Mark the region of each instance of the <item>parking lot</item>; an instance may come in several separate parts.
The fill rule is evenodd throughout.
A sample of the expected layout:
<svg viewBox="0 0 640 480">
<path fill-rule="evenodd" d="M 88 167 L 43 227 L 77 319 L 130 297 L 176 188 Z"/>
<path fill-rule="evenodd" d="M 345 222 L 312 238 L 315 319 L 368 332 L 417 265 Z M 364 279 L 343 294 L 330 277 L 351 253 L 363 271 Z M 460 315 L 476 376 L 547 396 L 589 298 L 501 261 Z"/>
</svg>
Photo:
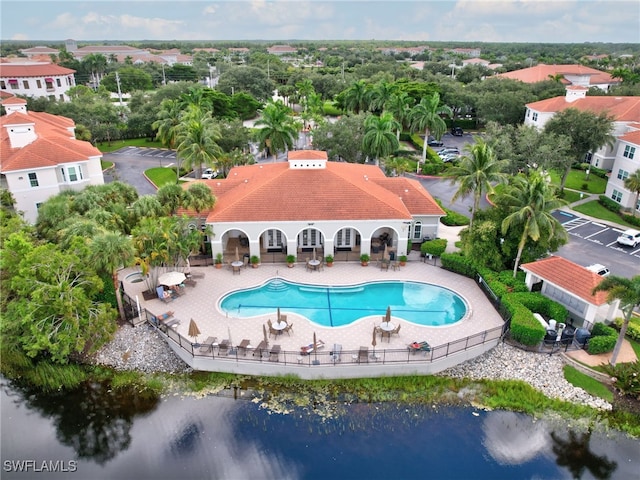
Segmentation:
<svg viewBox="0 0 640 480">
<path fill-rule="evenodd" d="M 562 210 L 553 211 L 553 216 L 563 225 L 570 237 L 569 243 L 561 248 L 557 254 L 584 266 L 597 263 L 608 266 L 613 274 L 629 277 L 640 274 L 640 245 L 635 248 L 619 245 L 616 240 L 620 233 L 625 229 L 621 226 L 612 226 Z"/>
<path fill-rule="evenodd" d="M 124 155 L 129 156 L 129 155 L 158 158 L 159 160 L 163 159 L 167 159 L 173 162 L 176 160 L 176 152 L 164 149 L 156 148 L 137 147 L 133 146 L 124 147 L 111 153 L 114 155 Z"/>
</svg>

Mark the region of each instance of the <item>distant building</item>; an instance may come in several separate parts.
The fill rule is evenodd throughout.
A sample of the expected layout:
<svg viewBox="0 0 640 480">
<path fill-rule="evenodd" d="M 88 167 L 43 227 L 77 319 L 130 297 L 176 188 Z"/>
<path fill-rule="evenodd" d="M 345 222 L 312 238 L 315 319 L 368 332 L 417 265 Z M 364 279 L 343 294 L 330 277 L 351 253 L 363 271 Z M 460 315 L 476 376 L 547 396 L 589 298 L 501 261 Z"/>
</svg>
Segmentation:
<svg viewBox="0 0 640 480">
<path fill-rule="evenodd" d="M 595 167 L 612 172 L 607 184 L 605 195 L 619 203 L 623 208 L 640 210 L 640 204 L 635 203 L 635 194 L 624 187 L 624 180 L 632 173 L 640 168 L 640 97 L 634 96 L 617 97 L 611 96 L 586 96 L 587 87 L 568 87 L 565 96 L 556 97 L 527 104 L 524 123 L 542 129 L 546 123 L 557 113 L 570 108 L 597 113 L 603 112 L 613 118 L 613 130 L 612 134 L 616 140 L 612 146 L 606 145 L 595 152 L 591 152 L 585 160 Z"/>
<path fill-rule="evenodd" d="M 297 49 L 288 45 L 274 45 L 266 49 L 268 53 L 273 55 L 282 56 L 293 55 L 297 53 Z"/>
<path fill-rule="evenodd" d="M 608 73 L 595 69 L 581 65 L 550 65 L 540 64 L 533 67 L 517 70 L 496 75 L 497 77 L 508 78 L 521 81 L 525 83 L 535 83 L 558 78 L 560 82 L 566 86 L 591 87 L 596 87 L 607 92 L 612 85 L 620 84 L 620 80 L 615 79 Z"/>
<path fill-rule="evenodd" d="M 69 101 L 68 90 L 76 85 L 74 75 L 75 71 L 52 63 L 0 63 L 0 91 L 15 95 L 20 95 L 37 98 L 45 97 L 54 100 Z"/>
<path fill-rule="evenodd" d="M 11 97 L 1 102 L 7 113 L 0 118 L 0 186 L 11 192 L 15 200 L 15 207 L 27 222 L 36 223 L 39 206 L 51 197 L 65 190 L 80 190 L 89 185 L 104 184 L 101 162 L 102 153 L 88 142 L 77 140 L 75 136 L 75 124 L 71 119 L 42 112 L 27 112 L 25 99 Z"/>
<path fill-rule="evenodd" d="M 40 58 L 44 55 L 50 57 L 50 55 L 59 55 L 59 50 L 48 47 L 42 46 L 38 46 L 34 47 L 25 49 L 21 49 L 20 52 L 24 55 L 30 60 Z"/>
</svg>

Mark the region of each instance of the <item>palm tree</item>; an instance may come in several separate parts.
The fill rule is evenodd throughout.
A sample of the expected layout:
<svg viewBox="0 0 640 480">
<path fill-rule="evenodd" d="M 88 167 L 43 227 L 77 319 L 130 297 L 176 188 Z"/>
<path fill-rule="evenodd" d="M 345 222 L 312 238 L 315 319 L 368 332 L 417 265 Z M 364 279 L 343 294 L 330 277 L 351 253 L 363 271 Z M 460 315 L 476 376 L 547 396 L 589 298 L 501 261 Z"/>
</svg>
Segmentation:
<svg viewBox="0 0 640 480">
<path fill-rule="evenodd" d="M 442 113 L 451 116 L 453 113 L 450 107 L 444 105 L 440 105 L 440 96 L 436 91 L 432 96 L 423 98 L 420 103 L 412 108 L 410 114 L 412 130 L 424 130 L 425 134 L 422 157 L 422 162 L 426 162 L 426 154 L 428 139 L 430 132 L 439 139 L 446 130 L 446 123 L 441 117 Z"/>
<path fill-rule="evenodd" d="M 370 92 L 369 99 L 370 104 L 369 105 L 371 110 L 377 113 L 382 111 L 390 100 L 395 94 L 398 88 L 395 84 L 384 81 L 380 81 L 374 85 Z"/>
<path fill-rule="evenodd" d="M 165 207 L 160 202 L 157 195 L 145 195 L 138 198 L 132 205 L 133 214 L 138 219 L 145 217 L 158 217 L 165 214 Z"/>
<path fill-rule="evenodd" d="M 363 148 L 364 152 L 376 159 L 387 156 L 397 151 L 399 147 L 399 143 L 394 132 L 396 129 L 400 128 L 398 123 L 394 118 L 392 114 L 388 112 L 384 112 L 379 116 L 371 115 L 366 118 L 364 123 L 365 129 L 363 140 Z"/>
<path fill-rule="evenodd" d="M 182 108 L 178 101 L 171 99 L 164 99 L 161 104 L 161 107 L 157 115 L 158 120 L 152 123 L 152 129 L 157 130 L 156 139 L 158 140 L 171 151 L 175 148 L 179 126 L 181 122 L 182 112 Z"/>
<path fill-rule="evenodd" d="M 177 153 L 178 159 L 183 159 L 185 163 L 186 168 L 196 170 L 197 179 L 201 177 L 202 169 L 203 165 L 214 168 L 217 157 L 223 152 L 216 142 L 222 137 L 218 125 L 214 121 L 210 114 L 204 112 L 197 107 L 191 106 L 187 111 L 179 128 L 177 140 L 178 140 Z M 178 164 L 178 177 L 179 179 L 180 166 Z"/>
<path fill-rule="evenodd" d="M 473 193 L 474 200 L 471 217 L 470 228 L 471 228 L 479 207 L 483 193 L 488 193 L 493 192 L 493 183 L 504 183 L 507 178 L 503 171 L 507 166 L 507 162 L 497 160 L 492 148 L 483 139 L 479 137 L 475 139 L 475 143 L 467 147 L 469 155 L 464 156 L 457 166 L 450 168 L 449 174 L 452 178 L 452 183 L 458 183 L 459 187 L 452 198 L 452 203 L 459 199 Z"/>
<path fill-rule="evenodd" d="M 120 291 L 117 270 L 130 265 L 135 261 L 135 250 L 132 241 L 129 237 L 117 232 L 108 231 L 95 236 L 91 244 L 91 256 L 92 262 L 98 271 L 103 271 L 111 275 L 115 291 L 119 314 L 121 319 L 125 319 L 125 315 Z"/>
<path fill-rule="evenodd" d="M 519 264 L 527 239 L 531 238 L 534 242 L 539 239 L 542 231 L 549 232 L 550 236 L 567 236 L 566 232 L 558 221 L 552 216 L 551 212 L 567 204 L 567 202 L 557 197 L 555 191 L 541 172 L 537 170 L 530 170 L 528 177 L 520 175 L 513 178 L 513 182 L 506 192 L 500 196 L 500 202 L 513 212 L 503 219 L 502 226 L 503 235 L 512 227 L 522 227 L 522 234 L 519 241 L 517 254 L 514 265 L 513 276 L 516 277 Z"/>
<path fill-rule="evenodd" d="M 639 208 L 640 186 L 640 168 L 633 173 L 628 176 L 624 181 L 624 186 L 629 190 L 635 194 L 635 200 L 632 206 L 634 218 Z"/>
<path fill-rule="evenodd" d="M 183 202 L 183 206 L 188 209 L 196 211 L 197 216 L 198 228 L 200 233 L 200 213 L 206 210 L 211 209 L 215 206 L 216 199 L 213 195 L 209 187 L 200 182 L 195 182 L 190 185 L 185 194 Z M 204 237 L 202 237 L 202 242 L 201 247 L 204 251 Z"/>
<path fill-rule="evenodd" d="M 184 195 L 184 191 L 180 185 L 171 183 L 167 183 L 158 189 L 156 196 L 161 205 L 163 206 L 167 214 L 174 215 L 180 206 L 181 206 Z"/>
<path fill-rule="evenodd" d="M 369 106 L 370 89 L 365 80 L 360 80 L 355 82 L 347 89 L 342 94 L 342 102 L 345 109 L 352 111 L 357 114 L 363 111 L 368 110 Z"/>
<path fill-rule="evenodd" d="M 274 102 L 270 100 L 263 110 L 261 118 L 255 122 L 255 126 L 262 127 L 257 133 L 260 144 L 260 148 L 268 148 L 269 154 L 273 153 L 276 160 L 279 152 L 291 149 L 298 134 L 298 125 L 290 114 L 291 110 L 281 101 Z"/>
<path fill-rule="evenodd" d="M 396 92 L 389 98 L 384 107 L 386 111 L 390 112 L 401 126 L 396 132 L 396 136 L 399 141 L 401 130 L 409 126 L 411 108 L 414 102 L 413 98 L 409 96 L 406 92 Z"/>
<path fill-rule="evenodd" d="M 630 279 L 613 275 L 606 277 L 592 290 L 592 295 L 601 290 L 607 292 L 607 301 L 610 303 L 619 299 L 621 309 L 625 315 L 610 361 L 611 366 L 615 366 L 619 354 L 621 349 L 634 308 L 640 306 L 640 275 L 637 275 Z"/>
</svg>

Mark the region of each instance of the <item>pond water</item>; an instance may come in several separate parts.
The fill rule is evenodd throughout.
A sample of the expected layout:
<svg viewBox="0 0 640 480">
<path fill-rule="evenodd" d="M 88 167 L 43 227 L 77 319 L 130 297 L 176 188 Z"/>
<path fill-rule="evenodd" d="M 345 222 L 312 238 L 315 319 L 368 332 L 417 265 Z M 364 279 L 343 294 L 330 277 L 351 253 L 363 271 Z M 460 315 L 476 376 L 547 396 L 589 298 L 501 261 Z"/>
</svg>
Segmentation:
<svg viewBox="0 0 640 480">
<path fill-rule="evenodd" d="M 279 307 L 282 313 L 292 312 L 300 315 L 319 325 L 327 327 L 337 327 L 347 325 L 367 316 L 375 315 L 384 316 L 389 307 L 393 316 L 419 325 L 430 326 L 450 325 L 463 318 L 467 310 L 464 300 L 454 292 L 441 286 L 419 282 L 401 281 L 368 282 L 356 285 L 342 286 L 313 285 L 296 283 L 279 279 L 272 279 L 257 287 L 235 291 L 223 297 L 220 302 L 220 308 L 230 317 L 243 318 L 272 313 Z"/>
<path fill-rule="evenodd" d="M 3 380 L 1 395 L 1 431 L 2 479 L 50 478 L 221 479 L 399 479 L 434 478 L 438 479 L 563 478 L 634 479 L 640 471 L 640 442 L 615 433 L 605 434 L 573 429 L 564 423 L 554 424 L 506 411 L 489 412 L 461 407 L 408 406 L 400 404 L 324 404 L 294 407 L 292 402 L 269 401 L 279 409 L 290 409 L 287 414 L 278 413 L 261 402 L 249 401 L 250 393 L 237 391 L 225 396 L 187 397 L 173 395 L 160 399 L 143 399 L 135 392 L 109 390 L 96 383 L 72 393 L 37 394 L 17 388 Z"/>
</svg>

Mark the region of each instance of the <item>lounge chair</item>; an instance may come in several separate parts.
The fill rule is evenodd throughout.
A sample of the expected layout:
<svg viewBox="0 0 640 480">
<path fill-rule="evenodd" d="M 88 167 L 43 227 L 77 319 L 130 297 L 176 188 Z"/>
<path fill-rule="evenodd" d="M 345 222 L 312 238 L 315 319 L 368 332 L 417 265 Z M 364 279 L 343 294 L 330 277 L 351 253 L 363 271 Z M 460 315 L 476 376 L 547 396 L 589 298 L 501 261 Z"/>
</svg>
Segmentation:
<svg viewBox="0 0 640 480">
<path fill-rule="evenodd" d="M 311 343 L 309 345 L 303 346 L 301 347 L 300 351 L 301 355 L 307 355 L 313 352 L 314 350 L 314 345 L 315 344 Z M 324 348 L 325 344 L 323 340 L 317 340 L 316 345 L 317 350 Z"/>
<path fill-rule="evenodd" d="M 243 339 L 236 349 L 238 349 L 238 353 L 244 355 L 242 356 L 246 356 L 248 348 L 250 347 L 250 340 L 248 339 Z"/>
<path fill-rule="evenodd" d="M 228 356 L 229 354 L 230 347 L 230 343 L 228 339 L 224 339 L 219 345 L 219 356 Z"/>
<path fill-rule="evenodd" d="M 214 344 L 216 344 L 218 338 L 214 337 L 208 337 L 201 346 L 199 350 L 200 355 L 201 354 L 206 354 L 211 352 L 213 348 Z"/>
<path fill-rule="evenodd" d="M 334 364 L 341 361 L 341 355 L 342 345 L 340 344 L 334 344 L 333 347 L 332 351 L 330 353 L 331 358 Z"/>
<path fill-rule="evenodd" d="M 268 344 L 267 342 L 263 340 L 258 345 L 254 351 L 253 356 L 257 356 L 261 357 L 264 356 L 265 352 L 268 353 Z"/>
<path fill-rule="evenodd" d="M 425 353 L 431 351 L 431 348 L 427 341 L 423 341 L 421 342 L 414 342 L 408 345 L 408 348 L 414 353 L 416 353 L 420 351 L 424 351 Z"/>
<path fill-rule="evenodd" d="M 269 352 L 269 361 L 274 362 L 279 362 L 279 355 L 281 350 L 281 346 L 279 345 L 273 345 L 273 346 Z"/>
<path fill-rule="evenodd" d="M 156 326 L 172 317 L 175 313 L 172 311 L 168 311 L 164 313 L 159 315 L 151 315 L 151 320 Z"/>
<path fill-rule="evenodd" d="M 169 303 L 170 302 L 174 299 L 169 292 L 164 290 L 163 286 L 158 286 L 156 289 L 157 295 L 159 299 L 165 303 Z"/>
</svg>

